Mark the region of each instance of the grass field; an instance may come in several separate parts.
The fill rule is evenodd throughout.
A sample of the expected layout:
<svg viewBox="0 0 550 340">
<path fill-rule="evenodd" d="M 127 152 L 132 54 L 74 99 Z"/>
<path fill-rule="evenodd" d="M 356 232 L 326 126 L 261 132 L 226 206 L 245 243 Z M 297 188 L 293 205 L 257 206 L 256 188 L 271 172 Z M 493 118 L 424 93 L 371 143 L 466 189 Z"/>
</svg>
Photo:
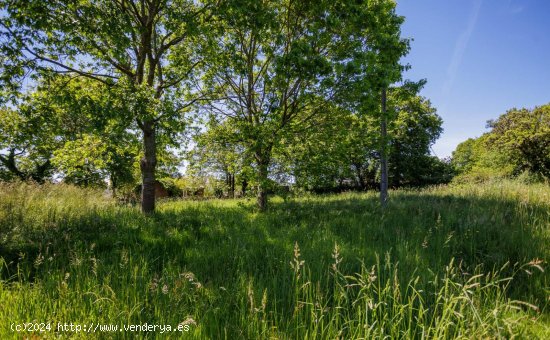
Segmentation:
<svg viewBox="0 0 550 340">
<path fill-rule="evenodd" d="M 282 199 L 273 197 L 268 213 L 257 213 L 252 200 L 174 201 L 161 203 L 155 216 L 143 217 L 137 207 L 120 207 L 99 192 L 60 185 L 0 184 L 0 339 L 20 338 L 34 334 L 41 338 L 246 338 L 319 339 L 384 338 L 550 338 L 550 277 L 546 267 L 550 258 L 550 187 L 543 185 L 526 186 L 513 182 L 497 182 L 485 185 L 440 187 L 429 189 L 391 192 L 391 202 L 385 211 L 381 211 L 376 193 L 346 194 Z M 175 332 L 119 330 L 123 325 L 142 325 L 146 323 L 184 328 Z M 50 331 L 14 332 L 12 327 L 25 323 L 50 324 Z M 95 324 L 118 324 L 118 331 L 88 332 Z M 58 324 L 86 325 L 87 331 L 60 330 Z"/>
</svg>

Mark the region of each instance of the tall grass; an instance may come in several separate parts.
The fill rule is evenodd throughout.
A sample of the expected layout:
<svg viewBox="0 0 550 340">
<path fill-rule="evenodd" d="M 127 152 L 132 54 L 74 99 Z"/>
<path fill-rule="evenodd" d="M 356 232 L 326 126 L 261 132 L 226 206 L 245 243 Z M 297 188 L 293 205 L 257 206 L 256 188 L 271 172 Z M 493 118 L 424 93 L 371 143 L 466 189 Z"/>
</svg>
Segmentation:
<svg viewBox="0 0 550 340">
<path fill-rule="evenodd" d="M 550 257 L 550 187 L 542 185 L 525 186 L 512 182 L 500 182 L 485 185 L 440 187 L 423 190 L 394 191 L 388 209 L 381 210 L 375 193 L 313 196 L 274 201 L 268 213 L 258 213 L 250 200 L 233 200 L 198 202 L 173 201 L 161 203 L 155 216 L 143 217 L 135 207 L 117 205 L 100 192 L 59 185 L 0 184 L 0 338 L 7 339 L 31 335 L 10 330 L 11 323 L 36 322 L 87 324 L 165 324 L 190 326 L 186 333 L 135 332 L 33 332 L 41 337 L 100 338 L 289 338 L 475 338 L 550 338 L 549 277 L 544 268 Z"/>
</svg>

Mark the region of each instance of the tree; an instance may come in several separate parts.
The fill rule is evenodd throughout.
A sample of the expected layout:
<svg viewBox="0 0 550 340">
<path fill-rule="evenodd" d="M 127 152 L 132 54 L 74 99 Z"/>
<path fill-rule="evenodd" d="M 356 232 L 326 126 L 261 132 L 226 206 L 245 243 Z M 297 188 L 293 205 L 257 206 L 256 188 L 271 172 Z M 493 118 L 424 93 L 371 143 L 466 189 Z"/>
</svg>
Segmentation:
<svg viewBox="0 0 550 340">
<path fill-rule="evenodd" d="M 535 175 L 550 178 L 550 103 L 533 109 L 511 109 L 494 121 L 489 121 L 487 126 L 492 129 L 478 138 L 468 140 L 458 145 L 453 153 L 452 164 L 460 175 L 459 180 L 465 179 L 483 180 L 495 177 L 509 177 L 516 176 L 525 171 Z"/>
<path fill-rule="evenodd" d="M 342 71 L 344 78 L 348 79 L 344 86 L 348 89 L 342 99 L 355 112 L 363 116 L 374 115 L 379 119 L 380 143 L 379 147 L 380 163 L 380 197 L 381 205 L 385 206 L 388 199 L 388 167 L 387 163 L 389 138 L 387 131 L 388 120 L 392 119 L 387 109 L 387 92 L 390 85 L 400 80 L 405 67 L 399 63 L 400 59 L 409 52 L 409 41 L 400 37 L 400 27 L 405 19 L 395 13 L 396 2 L 392 0 L 383 0 L 381 1 L 366 1 L 361 5 L 354 7 L 354 15 L 350 17 L 351 25 L 349 25 L 352 43 L 348 46 L 354 51 L 354 59 Z"/>
<path fill-rule="evenodd" d="M 388 102 L 393 117 L 389 129 L 391 140 L 388 145 L 389 173 L 389 184 L 394 187 L 398 187 L 402 185 L 414 185 L 435 184 L 441 181 L 445 181 L 449 174 L 445 169 L 445 164 L 430 156 L 430 148 L 439 137 L 442 131 L 442 120 L 436 113 L 436 109 L 432 107 L 430 101 L 418 94 L 425 84 L 425 79 L 418 82 L 406 81 L 403 85 L 390 88 Z M 440 169 L 439 173 L 436 169 Z"/>
<path fill-rule="evenodd" d="M 49 119 L 32 115 L 27 111 L 21 111 L 13 108 L 3 107 L 0 111 L 0 135 L 2 135 L 0 142 L 0 162 L 4 169 L 4 173 L 3 177 L 6 179 L 15 178 L 22 180 L 26 180 L 30 179 L 40 183 L 44 182 L 51 174 L 52 169 L 51 160 L 53 150 L 56 144 L 55 137 L 55 127 L 50 124 Z"/>
<path fill-rule="evenodd" d="M 330 115 L 316 118 L 314 126 L 299 138 L 304 142 L 294 141 L 288 159 L 292 166 L 297 185 L 315 191 L 374 188 L 380 180 L 375 171 L 380 168 L 380 149 L 379 118 L 374 115 L 362 115 L 333 106 Z M 388 111 L 392 118 L 386 129 L 391 138 L 388 144 L 388 156 L 389 160 L 388 175 L 389 184 L 394 188 L 405 185 L 414 186 L 442 183 L 450 180 L 452 174 L 449 165 L 430 155 L 430 147 L 440 135 L 442 122 L 428 100 L 418 94 L 425 81 L 414 83 L 408 81 L 399 86 L 393 86 L 388 89 L 387 105 Z"/>
<path fill-rule="evenodd" d="M 2 111 L 5 116 L 0 123 L 0 128 L 4 133 L 6 138 L 1 146 L 9 151 L 8 155 L 0 155 L 0 159 L 7 165 L 14 175 L 22 179 L 29 178 L 42 183 L 53 172 L 63 177 L 65 181 L 81 185 L 103 185 L 108 177 L 114 192 L 119 184 L 133 182 L 132 168 L 139 151 L 139 144 L 135 133 L 127 128 L 132 119 L 121 114 L 109 89 L 82 77 L 73 77 L 66 75 L 57 75 L 51 78 L 41 79 L 35 88 L 20 99 L 18 108 L 12 109 L 5 107 Z M 35 170 L 29 171 L 29 164 L 35 164 Z"/>
<path fill-rule="evenodd" d="M 228 124 L 219 124 L 214 120 L 210 120 L 206 126 L 207 130 L 195 136 L 195 146 L 189 153 L 189 174 L 203 176 L 212 175 L 218 178 L 222 177 L 225 182 L 228 196 L 234 199 L 236 190 L 236 184 L 241 184 L 241 195 L 245 196 L 247 187 L 251 180 L 251 170 L 250 166 L 252 162 L 251 158 L 247 153 L 245 148 L 235 140 L 235 133 Z"/>
<path fill-rule="evenodd" d="M 44 182 L 53 172 L 52 157 L 55 150 L 61 147 L 66 140 L 76 138 L 83 128 L 85 117 L 79 115 L 74 111 L 66 111 L 55 99 L 60 97 L 59 92 L 67 90 L 68 79 L 59 78 L 57 82 L 41 79 L 34 90 L 24 95 L 20 95 L 17 106 L 3 105 L 0 114 L 0 131 L 4 138 L 0 142 L 0 160 L 13 176 L 22 180 L 31 179 L 40 183 Z"/>
<path fill-rule="evenodd" d="M 349 158 L 353 156 L 355 150 L 360 149 L 359 153 L 363 154 L 362 148 L 355 143 L 359 140 L 358 135 L 363 135 L 364 130 L 360 129 L 357 118 L 352 113 L 335 105 L 327 105 L 326 109 L 328 114 L 312 118 L 312 126 L 301 134 L 289 141 L 287 153 L 282 158 L 294 177 L 296 186 L 307 190 L 321 192 L 337 190 L 342 186 L 339 180 L 352 177 Z"/>
<path fill-rule="evenodd" d="M 269 167 L 277 150 L 285 147 L 281 143 L 293 135 L 307 130 L 314 116 L 325 113 L 326 104 L 335 99 L 338 92 L 349 90 L 343 84 L 349 75 L 341 72 L 356 61 L 357 47 L 366 42 L 364 37 L 358 38 L 368 26 L 382 28 L 373 24 L 379 19 L 376 15 L 390 7 L 378 6 L 379 1 L 299 1 L 277 0 L 265 1 L 236 0 L 227 2 L 220 18 L 224 26 L 224 34 L 215 43 L 216 64 L 209 65 L 208 86 L 218 96 L 208 109 L 222 121 L 230 121 L 243 144 L 254 157 L 254 165 L 258 180 L 257 203 L 260 210 L 266 210 Z"/>
<path fill-rule="evenodd" d="M 257 203 L 260 210 L 265 210 L 267 206 L 268 169 L 272 159 L 273 150 L 293 122 L 306 119 L 314 111 L 313 102 L 314 95 L 321 92 L 321 77 L 330 73 L 330 66 L 327 59 L 326 46 L 330 41 L 329 37 L 322 33 L 320 16 L 325 8 L 325 3 L 316 4 L 312 2 L 266 1 L 245 0 L 243 1 L 228 1 L 221 18 L 225 27 L 225 34 L 217 40 L 215 52 L 218 56 L 217 65 L 213 65 L 209 74 L 209 86 L 219 96 L 210 106 L 211 111 L 218 116 L 220 121 L 229 120 L 233 126 L 239 141 L 253 154 L 258 180 Z"/>
<path fill-rule="evenodd" d="M 492 128 L 488 142 L 495 148 L 505 150 L 509 153 L 511 160 L 516 166 L 516 171 L 528 170 L 533 173 L 538 174 L 550 179 L 550 104 L 536 107 L 532 110 L 523 109 L 519 110 L 515 109 L 510 110 L 494 121 L 489 121 L 488 126 Z"/>
<path fill-rule="evenodd" d="M 387 93 L 389 85 L 401 79 L 401 73 L 404 68 L 399 62 L 400 58 L 408 53 L 408 41 L 400 38 L 400 26 L 403 21 L 403 18 L 396 16 L 394 7 L 388 12 L 393 14 L 386 17 L 387 21 L 384 24 L 383 34 L 374 41 L 378 51 L 377 61 L 378 84 L 381 93 L 380 98 L 381 103 L 380 110 L 380 133 L 381 137 L 380 158 L 380 178 L 380 199 L 382 207 L 386 206 L 388 199 L 388 147 L 389 139 L 387 133 L 387 124 L 388 120 L 387 107 Z M 393 2 L 387 6 L 396 5 Z"/>
<path fill-rule="evenodd" d="M 79 139 L 66 142 L 62 148 L 54 151 L 52 161 L 57 171 L 62 175 L 65 182 L 86 186 L 95 185 L 104 186 L 108 180 L 113 196 L 116 196 L 118 188 L 135 183 L 133 170 L 139 153 L 139 144 L 135 135 L 126 133 L 116 133 L 108 130 L 101 133 L 89 133 L 82 135 Z"/>
<path fill-rule="evenodd" d="M 1 27 L 2 53 L 4 61 L 2 82 L 11 86 L 26 75 L 26 70 L 34 70 L 40 73 L 67 73 L 83 76 L 105 85 L 118 87 L 121 101 L 130 112 L 133 119 L 142 132 L 143 154 L 140 164 L 142 179 L 142 209 L 144 213 L 153 213 L 155 205 L 155 169 L 157 165 L 157 128 L 160 123 L 167 125 L 177 122 L 183 111 L 199 98 L 190 96 L 190 80 L 195 69 L 200 61 L 194 51 L 194 40 L 199 32 L 206 32 L 199 28 L 208 12 L 210 5 L 188 0 L 84 0 L 43 1 L 39 0 L 17 1 L 1 0 L 0 4 L 2 9 Z"/>
<path fill-rule="evenodd" d="M 452 164 L 458 174 L 465 173 L 471 171 L 474 164 L 477 160 L 476 158 L 479 157 L 476 148 L 479 143 L 479 139 L 470 138 L 465 141 L 457 145 L 456 149 L 452 152 Z"/>
</svg>

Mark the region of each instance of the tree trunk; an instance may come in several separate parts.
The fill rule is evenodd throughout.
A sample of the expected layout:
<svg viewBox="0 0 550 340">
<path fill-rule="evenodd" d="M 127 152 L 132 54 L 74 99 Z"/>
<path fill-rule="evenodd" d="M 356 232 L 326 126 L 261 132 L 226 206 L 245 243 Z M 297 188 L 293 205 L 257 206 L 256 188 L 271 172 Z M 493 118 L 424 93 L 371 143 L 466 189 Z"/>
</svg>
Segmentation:
<svg viewBox="0 0 550 340">
<path fill-rule="evenodd" d="M 0 161 L 13 175 L 17 176 L 20 180 L 25 181 L 30 179 L 40 184 L 44 183 L 46 174 L 51 168 L 51 162 L 49 158 L 42 164 L 35 164 L 35 168 L 33 170 L 24 172 L 18 169 L 16 162 L 15 155 L 15 149 L 10 149 L 7 157 L 0 154 Z"/>
<path fill-rule="evenodd" d="M 241 189 L 242 197 L 245 197 L 246 195 L 246 191 L 248 186 L 248 182 L 245 177 L 244 179 L 243 177 L 241 184 Z"/>
<path fill-rule="evenodd" d="M 140 162 L 140 166 L 142 175 L 142 194 L 141 201 L 142 212 L 146 214 L 154 213 L 155 207 L 155 188 L 156 148 L 155 126 L 153 121 L 148 121 L 143 123 L 143 139 L 144 155 Z"/>
<path fill-rule="evenodd" d="M 235 196 L 235 186 L 234 173 L 229 172 L 231 171 L 226 170 L 226 183 L 228 191 L 228 197 L 230 198 L 234 198 Z"/>
<path fill-rule="evenodd" d="M 268 174 L 269 156 L 258 153 L 256 153 L 256 157 L 258 168 L 258 182 L 257 201 L 257 205 L 260 211 L 265 211 L 267 208 L 267 201 L 268 179 Z"/>
<path fill-rule="evenodd" d="M 30 177 L 36 182 L 41 184 L 45 182 L 46 173 L 50 170 L 51 166 L 51 162 L 48 158 L 43 164 L 37 165 L 36 166 L 34 170 L 31 174 Z"/>
<path fill-rule="evenodd" d="M 116 179 L 115 178 L 115 174 L 114 176 L 111 172 L 110 177 L 111 191 L 113 199 L 114 198 L 116 198 L 116 192 L 117 186 L 118 184 Z"/>
<path fill-rule="evenodd" d="M 387 137 L 386 96 L 386 88 L 383 88 L 381 92 L 381 145 L 380 160 L 381 164 L 380 199 L 382 207 L 386 206 L 388 199 L 388 175 L 387 152 Z"/>
<path fill-rule="evenodd" d="M 235 173 L 232 173 L 231 176 L 230 191 L 231 195 L 230 193 L 231 198 L 235 198 Z"/>
<path fill-rule="evenodd" d="M 361 190 L 365 190 L 366 186 L 363 174 L 362 173 L 361 164 L 359 163 L 354 163 L 353 166 L 355 167 L 357 179 L 357 183 L 360 189 Z"/>
</svg>

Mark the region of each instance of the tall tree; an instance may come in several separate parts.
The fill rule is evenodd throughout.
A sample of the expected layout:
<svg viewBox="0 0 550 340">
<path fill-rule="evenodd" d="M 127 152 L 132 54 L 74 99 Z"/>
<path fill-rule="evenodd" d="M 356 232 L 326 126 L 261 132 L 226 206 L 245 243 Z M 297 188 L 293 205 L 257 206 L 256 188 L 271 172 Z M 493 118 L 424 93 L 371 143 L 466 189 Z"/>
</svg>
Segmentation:
<svg viewBox="0 0 550 340">
<path fill-rule="evenodd" d="M 425 79 L 418 82 L 405 81 L 401 86 L 393 86 L 388 89 L 388 108 L 393 111 L 391 123 L 388 128 L 391 139 L 388 145 L 389 177 L 389 185 L 395 187 L 403 185 L 413 185 L 432 184 L 439 181 L 445 181 L 446 175 L 435 170 L 445 166 L 437 159 L 430 156 L 430 148 L 442 132 L 442 120 L 436 113 L 436 109 L 432 107 L 430 101 L 418 94 L 425 83 Z"/>
<path fill-rule="evenodd" d="M 385 207 L 387 203 L 388 197 L 388 152 L 387 117 L 387 89 L 384 84 L 381 90 L 381 104 L 380 127 L 380 137 L 381 142 L 380 153 L 380 201 L 382 206 Z"/>
<path fill-rule="evenodd" d="M 313 118 L 313 126 L 293 140 L 289 145 L 287 157 L 284 158 L 292 172 L 297 186 L 308 190 L 319 191 L 327 191 L 336 190 L 351 186 L 365 188 L 367 186 L 364 166 L 368 158 L 368 153 L 375 149 L 376 136 L 364 122 L 359 120 L 358 116 L 351 112 L 335 105 L 330 105 L 325 110 L 330 110 L 330 114 Z M 354 179 L 354 184 L 349 183 L 349 179 Z"/>
<path fill-rule="evenodd" d="M 208 13 L 209 6 L 201 2 L 186 0 L 37 0 L 20 1 L 0 0 L 2 16 L 0 20 L 1 50 L 4 61 L 2 81 L 12 87 L 26 75 L 28 69 L 44 73 L 56 72 L 76 74 L 110 86 L 119 86 L 122 99 L 142 133 L 143 155 L 140 164 L 142 179 L 142 210 L 146 213 L 154 212 L 155 205 L 155 169 L 157 165 L 157 124 L 177 120 L 182 111 L 198 98 L 189 96 L 189 80 L 199 62 L 193 45 L 194 37 L 202 31 L 199 27 Z"/>
<path fill-rule="evenodd" d="M 325 108 L 339 88 L 336 69 L 353 59 L 353 51 L 348 48 L 350 16 L 359 23 L 358 14 L 354 14 L 355 9 L 369 2 L 341 1 L 241 0 L 226 1 L 221 18 L 225 28 L 223 36 L 218 39 L 215 45 L 216 64 L 210 67 L 208 87 L 218 94 L 217 99 L 211 103 L 210 110 L 221 121 L 228 120 L 234 127 L 241 141 L 254 157 L 257 177 L 257 203 L 260 210 L 266 210 L 269 168 L 274 154 L 288 136 L 301 132 L 308 128 L 314 116 L 325 113 Z"/>
<path fill-rule="evenodd" d="M 380 174 L 375 174 L 380 167 L 380 119 L 375 115 L 360 115 L 333 105 L 330 115 L 315 118 L 315 125 L 300 137 L 301 142 L 297 141 L 291 143 L 288 161 L 296 179 L 296 186 L 317 191 L 332 190 L 373 188 L 380 182 Z M 406 185 L 416 186 L 439 183 L 450 180 L 449 166 L 430 155 L 430 147 L 440 135 L 442 122 L 428 100 L 418 94 L 425 81 L 416 83 L 407 81 L 403 84 L 387 88 L 387 111 L 391 119 L 387 126 L 387 134 L 392 137 L 387 146 L 388 164 L 388 176 L 389 186 L 394 187 Z"/>
<path fill-rule="evenodd" d="M 363 6 L 356 7 L 358 15 L 353 16 L 350 25 L 355 43 L 352 47 L 355 53 L 354 62 L 342 72 L 349 80 L 347 85 L 350 89 L 343 98 L 353 106 L 353 110 L 363 116 L 374 115 L 378 117 L 380 122 L 380 195 L 381 205 L 385 207 L 388 197 L 387 193 L 388 183 L 388 164 L 387 166 L 389 136 L 387 136 L 387 127 L 391 112 L 387 110 L 387 92 L 390 85 L 402 79 L 402 72 L 407 67 L 400 64 L 400 59 L 409 52 L 409 41 L 401 37 L 400 27 L 405 19 L 395 13 L 396 2 L 392 0 L 380 0 L 378 1 L 365 1 Z"/>
</svg>

